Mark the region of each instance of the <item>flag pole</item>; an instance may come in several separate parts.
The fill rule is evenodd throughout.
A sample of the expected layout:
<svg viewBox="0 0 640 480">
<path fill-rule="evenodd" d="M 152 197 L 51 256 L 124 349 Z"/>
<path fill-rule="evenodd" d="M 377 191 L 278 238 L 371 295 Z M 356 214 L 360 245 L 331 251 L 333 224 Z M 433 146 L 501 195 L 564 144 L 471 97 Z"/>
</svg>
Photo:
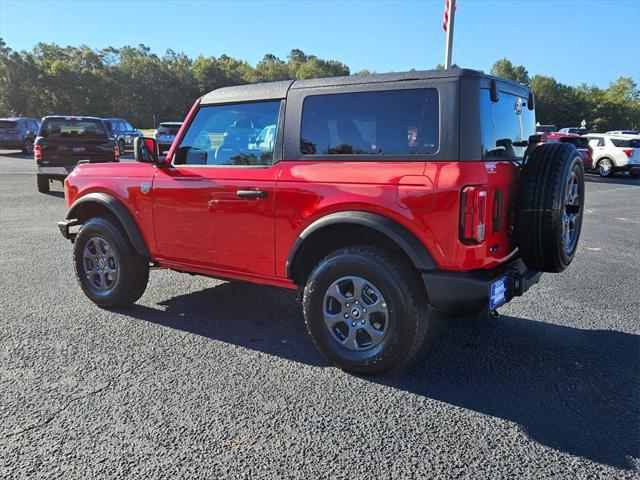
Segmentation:
<svg viewBox="0 0 640 480">
<path fill-rule="evenodd" d="M 454 21 L 455 9 L 455 0 L 448 0 L 446 3 L 446 31 L 447 35 L 445 53 L 445 69 L 450 69 L 451 67 L 452 51 L 453 41 Z"/>
</svg>

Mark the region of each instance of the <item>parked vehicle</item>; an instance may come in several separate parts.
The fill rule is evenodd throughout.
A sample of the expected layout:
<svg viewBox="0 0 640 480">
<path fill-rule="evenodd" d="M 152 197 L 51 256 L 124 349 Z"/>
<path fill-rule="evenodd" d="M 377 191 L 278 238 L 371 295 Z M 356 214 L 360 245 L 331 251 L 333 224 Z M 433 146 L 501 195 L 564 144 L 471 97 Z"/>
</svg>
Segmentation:
<svg viewBox="0 0 640 480">
<path fill-rule="evenodd" d="M 5 148 L 10 149 L 14 148 L 19 149 L 25 154 L 29 155 L 33 154 L 33 144 L 40 125 L 40 119 L 22 117 L 11 117 L 7 118 L 0 118 L 0 148 Z"/>
<path fill-rule="evenodd" d="M 603 177 L 608 177 L 613 175 L 618 172 L 629 172 L 629 174 L 636 177 L 640 176 L 640 136 L 597 134 L 590 134 L 585 137 L 589 139 L 589 143 L 593 150 L 593 161 L 597 172 Z"/>
<path fill-rule="evenodd" d="M 584 127 L 566 127 L 568 128 L 563 128 L 559 130 L 559 133 L 569 133 L 573 134 L 584 135 L 588 133 L 588 130 Z"/>
<path fill-rule="evenodd" d="M 585 170 L 593 170 L 593 152 L 592 148 L 589 144 L 589 139 L 581 135 L 568 133 L 552 132 L 553 133 L 548 133 L 542 136 L 542 143 L 554 143 L 561 142 L 573 144 L 580 154 Z"/>
<path fill-rule="evenodd" d="M 557 132 L 557 129 L 555 125 L 551 124 L 547 124 L 545 125 L 536 125 L 536 134 L 541 134 L 553 132 Z"/>
<path fill-rule="evenodd" d="M 93 163 L 104 162 L 119 162 L 119 150 L 114 140 L 109 136 L 105 125 L 102 119 L 93 117 L 77 116 L 48 116 L 44 118 L 34 144 L 34 157 L 37 167 L 37 183 L 38 191 L 42 193 L 48 192 L 50 188 L 50 180 L 63 180 L 82 160 Z"/>
<path fill-rule="evenodd" d="M 159 156 L 155 138 L 136 139 L 134 153 L 137 163 L 78 166 L 64 183 L 68 212 L 59 225 L 63 237 L 73 240 L 76 275 L 85 294 L 101 308 L 122 307 L 137 301 L 146 288 L 150 265 L 180 271 L 299 290 L 306 324 L 315 345 L 335 364 L 350 371 L 372 374 L 388 371 L 410 360 L 434 326 L 428 304 L 447 314 L 491 313 L 538 282 L 542 272 L 561 272 L 571 263 L 578 244 L 584 205 L 584 171 L 579 154 L 571 143 L 536 145 L 534 99 L 527 87 L 467 69 L 449 70 L 288 81 L 219 88 L 196 101 L 166 158 Z M 261 131 L 276 125 L 272 148 L 267 140 L 257 142 Z"/>
<path fill-rule="evenodd" d="M 182 125 L 182 122 L 161 122 L 155 132 L 155 138 L 157 142 L 160 155 L 169 150 L 179 130 Z"/>
<path fill-rule="evenodd" d="M 640 132 L 635 130 L 617 130 L 615 131 L 609 131 L 605 133 L 608 135 L 632 135 L 636 136 L 640 135 Z"/>
<path fill-rule="evenodd" d="M 127 120 L 120 118 L 106 118 L 104 122 L 108 122 L 110 131 L 116 140 L 119 150 L 120 155 L 124 155 L 127 147 L 132 147 L 134 139 L 143 135 L 140 131 L 134 128 Z"/>
</svg>

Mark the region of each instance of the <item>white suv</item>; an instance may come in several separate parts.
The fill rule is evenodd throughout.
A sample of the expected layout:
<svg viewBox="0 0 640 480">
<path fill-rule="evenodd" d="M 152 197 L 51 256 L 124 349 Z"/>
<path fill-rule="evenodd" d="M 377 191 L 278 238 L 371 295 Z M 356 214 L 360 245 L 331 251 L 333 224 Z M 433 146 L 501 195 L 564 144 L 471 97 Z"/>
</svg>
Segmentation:
<svg viewBox="0 0 640 480">
<path fill-rule="evenodd" d="M 631 176 L 637 177 L 640 176 L 640 136 L 624 135 L 589 134 L 584 136 L 589 139 L 589 144 L 593 150 L 593 164 L 596 171 L 603 177 L 607 177 L 611 176 L 617 172 L 629 172 Z"/>
</svg>

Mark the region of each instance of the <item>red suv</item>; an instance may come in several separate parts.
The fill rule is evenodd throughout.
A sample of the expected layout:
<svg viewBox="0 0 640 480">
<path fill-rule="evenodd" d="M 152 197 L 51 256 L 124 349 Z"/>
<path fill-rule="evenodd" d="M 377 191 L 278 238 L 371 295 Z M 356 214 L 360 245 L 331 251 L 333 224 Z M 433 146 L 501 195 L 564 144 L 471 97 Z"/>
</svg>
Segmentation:
<svg viewBox="0 0 640 480">
<path fill-rule="evenodd" d="M 429 305 L 446 314 L 488 313 L 524 292 L 545 273 L 565 270 L 575 253 L 582 222 L 584 193 L 583 166 L 575 146 L 562 143 L 535 146 L 534 96 L 525 87 L 469 70 L 458 69 L 268 83 L 220 88 L 195 101 L 166 158 L 158 156 L 155 139 L 137 139 L 135 147 L 136 163 L 79 165 L 64 183 L 68 213 L 59 226 L 63 235 L 74 242 L 74 261 L 78 280 L 86 295 L 101 308 L 122 307 L 135 302 L 145 291 L 150 266 L 226 279 L 259 283 L 300 291 L 307 328 L 316 346 L 337 366 L 359 373 L 383 373 L 406 362 L 420 347 L 432 323 Z"/>
<path fill-rule="evenodd" d="M 561 142 L 570 143 L 574 145 L 580 154 L 585 170 L 589 171 L 593 169 L 593 150 L 589 144 L 589 138 L 580 135 L 578 134 L 570 133 L 550 132 L 548 133 L 544 132 L 542 138 L 539 144 L 548 143 L 554 143 Z"/>
</svg>

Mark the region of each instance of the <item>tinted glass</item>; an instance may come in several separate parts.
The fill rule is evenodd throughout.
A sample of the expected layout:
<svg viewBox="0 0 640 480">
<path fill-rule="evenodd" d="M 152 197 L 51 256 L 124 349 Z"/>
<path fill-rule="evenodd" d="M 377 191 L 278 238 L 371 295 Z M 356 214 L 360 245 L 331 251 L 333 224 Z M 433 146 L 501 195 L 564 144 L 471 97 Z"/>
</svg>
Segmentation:
<svg viewBox="0 0 640 480">
<path fill-rule="evenodd" d="M 87 120 L 58 118 L 45 119 L 39 134 L 41 136 L 49 138 L 86 138 L 107 137 L 106 131 L 102 121 L 86 119 Z"/>
<path fill-rule="evenodd" d="M 38 129 L 38 127 L 37 122 L 33 121 L 27 121 L 27 126 L 30 130 L 37 131 Z"/>
<path fill-rule="evenodd" d="M 616 139 L 612 138 L 611 141 L 612 142 L 614 146 L 622 148 L 640 148 L 640 140 L 636 139 L 624 140 L 626 139 Z"/>
<path fill-rule="evenodd" d="M 131 131 L 135 130 L 133 126 L 130 123 L 126 122 L 125 121 L 124 126 L 125 130 L 127 131 Z"/>
<path fill-rule="evenodd" d="M 176 153 L 174 164 L 215 165 L 270 165 L 273 161 L 273 145 L 257 144 L 257 137 L 264 128 L 268 126 L 276 127 L 280 105 L 279 101 L 209 106 L 200 108 L 184 136 Z"/>
<path fill-rule="evenodd" d="M 17 125 L 15 121 L 10 121 L 0 120 L 0 129 L 12 129 L 17 127 Z"/>
<path fill-rule="evenodd" d="M 566 137 L 560 139 L 560 142 L 569 143 L 573 144 L 577 148 L 583 149 L 587 149 L 589 145 L 589 141 L 590 140 L 585 137 Z"/>
<path fill-rule="evenodd" d="M 529 136 L 535 134 L 535 116 L 534 111 L 527 108 L 527 99 L 507 93 L 501 92 L 498 102 L 491 102 L 489 89 L 482 89 L 480 93 L 481 115 L 481 128 L 482 158 L 522 158 L 526 147 L 513 146 L 513 143 L 528 140 Z"/>
<path fill-rule="evenodd" d="M 167 134 L 176 135 L 180 129 L 180 125 L 172 124 L 160 124 L 157 129 L 158 134 Z"/>
<path fill-rule="evenodd" d="M 304 100 L 301 129 L 300 150 L 303 155 L 372 155 L 432 154 L 438 151 L 439 128 L 439 112 L 438 93 L 436 89 L 417 89 L 310 96 Z"/>
</svg>

